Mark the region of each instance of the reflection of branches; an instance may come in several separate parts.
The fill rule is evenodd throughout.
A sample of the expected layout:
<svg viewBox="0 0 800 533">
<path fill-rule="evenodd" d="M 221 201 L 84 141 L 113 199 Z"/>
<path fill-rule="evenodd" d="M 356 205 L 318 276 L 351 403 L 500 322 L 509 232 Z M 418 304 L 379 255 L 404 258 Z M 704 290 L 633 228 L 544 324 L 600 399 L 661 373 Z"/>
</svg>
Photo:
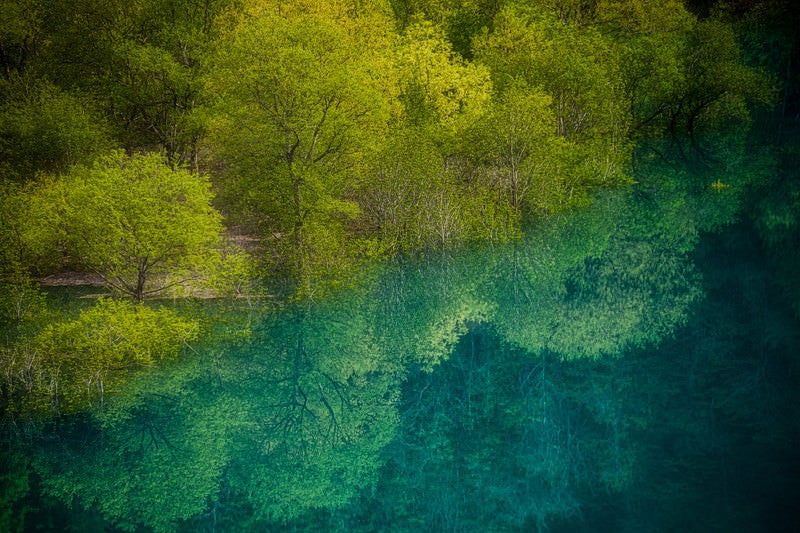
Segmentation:
<svg viewBox="0 0 800 533">
<path fill-rule="evenodd" d="M 518 496 L 524 499 L 525 503 L 535 518 L 539 531 L 546 526 L 546 518 L 554 513 L 569 514 L 579 512 L 578 504 L 572 493 L 572 485 L 583 458 L 574 435 L 573 413 L 565 397 L 553 379 L 558 379 L 558 364 L 554 367 L 555 376 L 548 376 L 549 367 L 546 354 L 542 354 L 540 360 L 529 369 L 525 369 L 517 375 L 518 389 L 522 404 L 531 415 L 521 429 L 518 454 L 523 460 L 525 472 L 523 492 Z"/>
<path fill-rule="evenodd" d="M 309 402 L 308 396 L 298 380 L 289 378 L 278 381 L 282 382 L 290 381 L 290 387 L 286 387 L 288 398 L 282 402 L 266 405 L 274 414 L 263 420 L 262 425 L 270 442 L 276 442 L 282 444 L 290 443 L 294 434 L 302 431 L 306 415 L 316 420 L 317 416 L 308 406 Z M 269 442 L 266 447 L 268 453 L 273 450 Z M 304 446 L 308 443 L 301 442 Z"/>
<path fill-rule="evenodd" d="M 329 414 L 331 422 L 330 421 L 329 434 L 332 428 L 333 434 L 331 438 L 335 441 L 337 437 L 341 432 L 338 420 L 336 415 L 333 409 L 327 399 L 321 383 L 317 383 L 319 390 L 320 394 L 320 398 L 323 404 L 326 408 Z"/>
<path fill-rule="evenodd" d="M 136 446 L 137 453 L 143 455 L 150 446 L 158 450 L 162 445 L 173 452 L 179 451 L 184 453 L 188 451 L 173 443 L 162 427 L 168 427 L 169 420 L 159 420 L 152 412 L 150 408 L 143 406 L 133 410 L 132 416 L 128 424 L 127 438 L 125 435 L 126 432 L 117 430 L 122 437 L 123 441 L 134 442 L 138 442 Z M 157 395 L 164 399 L 170 400 L 172 399 L 161 395 Z"/>
<path fill-rule="evenodd" d="M 348 442 L 350 438 L 342 420 L 343 413 L 353 408 L 351 402 L 344 389 L 343 385 L 325 373 L 310 372 L 308 376 L 291 376 L 272 381 L 273 384 L 283 384 L 283 399 L 266 405 L 269 414 L 262 420 L 262 427 L 272 445 L 267 444 L 267 450 L 271 452 L 276 444 L 292 446 L 299 440 L 303 446 L 310 445 L 306 436 L 311 436 L 334 445 L 340 442 Z"/>
</svg>

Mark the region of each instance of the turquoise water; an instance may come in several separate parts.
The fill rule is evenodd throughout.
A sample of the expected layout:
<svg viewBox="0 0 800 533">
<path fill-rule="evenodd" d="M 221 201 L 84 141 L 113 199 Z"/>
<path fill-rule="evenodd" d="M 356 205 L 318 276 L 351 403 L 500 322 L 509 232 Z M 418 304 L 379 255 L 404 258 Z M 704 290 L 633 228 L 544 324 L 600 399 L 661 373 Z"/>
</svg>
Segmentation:
<svg viewBox="0 0 800 533">
<path fill-rule="evenodd" d="M 365 272 L 362 283 L 327 300 L 254 311 L 244 307 L 226 312 L 217 340 L 187 350 L 178 362 L 138 375 L 95 413 L 63 419 L 8 446 L 4 494 L 12 502 L 23 478 L 31 488 L 10 507 L 28 531 L 595 531 L 797 531 L 800 527 L 794 507 L 799 500 L 798 323 L 782 287 L 774 258 L 765 250 L 752 222 L 742 214 L 746 176 L 724 175 L 729 188 L 708 186 L 718 177 L 654 163 L 639 168 L 636 185 L 600 194 L 589 208 L 531 226 L 524 240 L 415 261 L 399 261 Z"/>
</svg>

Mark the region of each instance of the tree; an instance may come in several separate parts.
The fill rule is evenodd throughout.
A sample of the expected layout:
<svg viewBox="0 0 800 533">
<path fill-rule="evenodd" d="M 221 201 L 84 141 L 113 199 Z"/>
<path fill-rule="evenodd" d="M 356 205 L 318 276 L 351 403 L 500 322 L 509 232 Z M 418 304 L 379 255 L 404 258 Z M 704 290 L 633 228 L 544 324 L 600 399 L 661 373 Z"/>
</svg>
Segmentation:
<svg viewBox="0 0 800 533">
<path fill-rule="evenodd" d="M 31 250 L 54 245 L 61 247 L 68 262 L 100 275 L 108 286 L 139 301 L 146 297 L 197 278 L 215 262 L 222 228 L 220 215 L 210 204 L 212 196 L 208 179 L 181 169 L 171 169 L 159 154 L 127 155 L 115 152 L 88 166 L 75 166 L 64 176 L 46 182 L 32 192 L 24 238 Z"/>
<path fill-rule="evenodd" d="M 629 103 L 633 132 L 639 135 L 649 133 L 661 133 L 659 117 L 665 112 L 666 100 L 669 94 L 686 84 L 686 73 L 682 66 L 683 57 L 687 50 L 688 37 L 695 21 L 682 2 L 675 0 L 656 3 L 637 0 L 605 0 L 598 4 L 596 15 L 597 24 L 605 34 L 613 36 L 620 49 L 622 73 L 626 96 Z"/>
<path fill-rule="evenodd" d="M 369 175 L 360 183 L 358 198 L 365 224 L 371 228 L 381 252 L 391 255 L 419 252 L 434 244 L 433 230 L 426 222 L 425 202 L 433 195 L 444 174 L 442 156 L 430 140 L 413 127 L 403 130 L 395 131 L 384 147 L 371 161 Z"/>
<path fill-rule="evenodd" d="M 683 59 L 683 67 L 687 83 L 676 87 L 670 95 L 665 116 L 668 121 L 668 131 L 674 137 L 688 135 L 692 147 L 699 156 L 714 158 L 713 152 L 709 153 L 709 147 L 702 144 L 700 139 L 712 140 L 722 134 L 721 148 L 725 150 L 730 142 L 728 131 L 737 129 L 730 126 L 747 126 L 750 120 L 750 108 L 754 105 L 768 105 L 773 99 L 773 90 L 763 72 L 744 64 L 741 59 L 741 52 L 734 30 L 730 25 L 716 19 L 706 19 L 696 23 L 689 37 L 687 51 Z"/>
<path fill-rule="evenodd" d="M 18 76 L 5 86 L 0 97 L 0 179 L 23 182 L 35 179 L 36 174 L 42 172 L 63 172 L 73 165 L 90 161 L 104 151 L 112 147 L 109 129 L 91 102 L 83 95 L 78 95 L 67 92 L 47 81 L 26 76 Z"/>
<path fill-rule="evenodd" d="M 1 0 L 0 5 L 0 65 L 3 77 L 7 80 L 11 78 L 13 74 L 24 71 L 33 57 L 38 53 L 43 43 L 43 38 L 40 26 L 42 13 L 40 2 L 36 0 Z"/>
<path fill-rule="evenodd" d="M 0 181 L 0 324 L 8 328 L 5 332 L 10 333 L 13 328 L 34 322 L 44 311 L 43 296 L 31 280 L 30 275 L 35 266 L 30 262 L 21 239 L 22 224 L 20 220 L 28 196 L 13 183 Z"/>
<path fill-rule="evenodd" d="M 570 146 L 561 159 L 568 168 L 566 174 L 572 178 L 568 188 L 574 190 L 592 186 L 605 186 L 627 181 L 627 164 L 630 159 L 630 146 L 628 142 L 629 116 L 624 102 L 623 81 L 621 76 L 619 52 L 613 41 L 591 26 L 564 25 L 554 14 L 536 7 L 526 8 L 512 6 L 502 10 L 495 18 L 493 31 L 476 38 L 474 45 L 476 60 L 490 68 L 495 86 L 501 91 L 521 82 L 531 88 L 536 88 L 550 97 L 550 107 L 555 119 L 555 130 Z"/>
<path fill-rule="evenodd" d="M 406 120 L 414 125 L 430 128 L 430 133 L 440 142 L 448 140 L 448 136 L 456 136 L 485 112 L 491 97 L 491 81 L 487 69 L 481 65 L 467 62 L 455 54 L 442 32 L 430 23 L 424 21 L 407 28 L 399 45 L 395 62 L 398 73 L 400 88 L 399 98 L 404 107 Z"/>
<path fill-rule="evenodd" d="M 379 245 L 392 252 L 442 250 L 479 237 L 485 220 L 477 215 L 480 206 L 488 199 L 482 190 L 475 189 L 463 173 L 462 157 L 457 154 L 461 136 L 486 110 L 491 96 L 491 84 L 486 69 L 466 62 L 455 54 L 442 33 L 430 23 L 423 22 L 409 26 L 392 53 L 392 64 L 398 101 L 402 108 L 391 124 L 392 128 L 387 139 L 371 161 L 366 177 L 361 181 L 358 196 L 369 226 L 376 228 Z"/>
<path fill-rule="evenodd" d="M 571 193 L 563 165 L 566 143 L 556 135 L 555 118 L 550 107 L 551 99 L 548 95 L 521 82 L 508 88 L 500 94 L 489 111 L 475 126 L 468 138 L 470 143 L 465 150 L 469 157 L 476 159 L 490 188 L 498 190 L 501 203 L 508 205 L 517 219 L 524 215 L 541 214 L 557 211 L 570 202 Z"/>
<path fill-rule="evenodd" d="M 364 253 L 364 243 L 346 231 L 359 214 L 359 207 L 350 197 L 361 162 L 383 136 L 389 110 L 380 82 L 381 58 L 370 49 L 369 43 L 346 22 L 317 15 L 283 16 L 267 11 L 242 20 L 220 44 L 213 74 L 209 80 L 209 90 L 216 100 L 211 139 L 218 164 L 224 165 L 222 186 L 230 196 L 224 198 L 243 215 L 240 220 L 256 226 L 266 235 L 275 266 L 294 279 L 300 292 L 311 296 L 319 287 L 314 283 L 327 274 L 345 274 L 354 257 Z"/>
<path fill-rule="evenodd" d="M 709 17 L 698 20 L 683 3 L 673 0 L 657 3 L 634 0 L 605 0 L 597 5 L 596 18 L 598 27 L 615 41 L 622 59 L 621 70 L 633 125 L 633 133 L 640 137 L 651 137 L 669 133 L 679 145 L 681 137 L 689 140 L 694 153 L 708 159 L 720 156 L 709 148 L 726 149 L 731 142 L 730 130 L 741 132 L 741 127 L 749 122 L 751 108 L 755 105 L 767 105 L 772 101 L 773 91 L 765 73 L 744 62 L 734 25 L 719 18 Z M 716 141 L 717 146 L 709 146 L 709 140 Z"/>
<path fill-rule="evenodd" d="M 50 0 L 42 11 L 42 32 L 47 36 L 47 49 L 39 55 L 37 69 L 60 87 L 89 95 L 105 113 L 113 127 L 116 140 L 127 150 L 163 150 L 171 165 L 197 164 L 197 144 L 203 127 L 194 113 L 201 101 L 201 73 L 206 66 L 205 57 L 214 34 L 216 17 L 232 3 L 228 0 L 208 0 L 200 3 L 168 0 L 97 1 L 93 0 Z"/>
<path fill-rule="evenodd" d="M 471 59 L 471 42 L 475 35 L 480 33 L 482 29 L 490 26 L 493 18 L 504 2 L 495 0 L 452 0 L 448 1 L 434 0 L 390 0 L 390 5 L 399 28 L 404 29 L 423 18 L 433 23 L 444 31 L 454 51 L 466 59 Z"/>
</svg>

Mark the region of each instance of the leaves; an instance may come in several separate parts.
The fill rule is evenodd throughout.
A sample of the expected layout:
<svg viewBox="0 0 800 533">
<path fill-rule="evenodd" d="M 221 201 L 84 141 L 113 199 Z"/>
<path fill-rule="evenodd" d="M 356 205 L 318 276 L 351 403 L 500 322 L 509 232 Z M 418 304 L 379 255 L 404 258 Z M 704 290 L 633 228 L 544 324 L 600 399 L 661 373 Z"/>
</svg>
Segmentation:
<svg viewBox="0 0 800 533">
<path fill-rule="evenodd" d="M 136 369 L 153 365 L 162 360 L 174 358 L 185 343 L 193 340 L 198 336 L 197 324 L 180 318 L 172 312 L 165 310 L 156 311 L 142 306 L 135 306 L 127 302 L 103 299 L 90 309 L 81 313 L 79 319 L 45 327 L 32 341 L 33 349 L 41 354 L 43 367 L 59 382 L 53 399 L 56 410 L 60 410 L 59 404 L 63 402 L 65 411 L 78 407 L 77 402 L 102 402 L 106 392 L 114 392 L 117 381 Z"/>
<path fill-rule="evenodd" d="M 401 89 L 400 98 L 412 123 L 423 126 L 429 122 L 444 128 L 448 133 L 458 132 L 482 114 L 489 101 L 491 88 L 488 71 L 479 65 L 467 63 L 453 53 L 443 35 L 430 23 L 423 22 L 407 28 L 399 48 L 396 64 L 399 74 Z"/>
<path fill-rule="evenodd" d="M 63 172 L 73 165 L 89 161 L 112 146 L 108 126 L 88 99 L 63 90 L 44 80 L 35 80 L 20 76 L 16 78 L 7 86 L 0 112 L 0 179 L 24 182 L 33 180 L 39 172 Z"/>
<path fill-rule="evenodd" d="M 101 299 L 96 305 L 82 312 L 78 318 L 47 324 L 29 339 L 21 339 L 13 346 L 4 348 L 0 354 L 8 371 L 2 386 L 4 415 L 21 417 L 74 412 L 103 404 L 107 395 L 117 392 L 117 388 L 135 373 L 163 361 L 174 359 L 186 343 L 195 340 L 198 335 L 198 324 L 166 309 L 156 310 L 124 301 Z"/>
<path fill-rule="evenodd" d="M 171 169 L 158 154 L 138 155 L 130 158 L 118 151 L 99 160 L 92 167 L 76 166 L 65 176 L 41 186 L 33 193 L 27 217 L 26 238 L 31 249 L 44 248 L 49 241 L 61 246 L 80 267 L 100 274 L 109 286 L 138 300 L 200 275 L 215 256 L 221 230 L 221 217 L 210 204 L 212 197 L 208 180 L 181 169 Z"/>
<path fill-rule="evenodd" d="M 358 206 L 346 196 L 354 185 L 353 175 L 365 155 L 370 153 L 382 136 L 386 118 L 386 101 L 365 57 L 359 49 L 359 37 L 348 33 L 347 27 L 317 16 L 301 15 L 292 19 L 269 14 L 241 21 L 221 47 L 216 60 L 219 67 L 209 81 L 211 87 L 220 89 L 219 118 L 212 130 L 217 149 L 233 167 L 227 178 L 234 181 L 232 190 L 241 192 L 240 207 L 247 216 L 245 222 L 256 222 L 267 235 L 278 269 L 298 279 L 299 292 L 310 295 L 315 292 L 321 279 L 348 273 L 347 265 L 356 261 L 360 246 L 356 237 L 346 234 L 346 228 L 359 214 Z"/>
</svg>

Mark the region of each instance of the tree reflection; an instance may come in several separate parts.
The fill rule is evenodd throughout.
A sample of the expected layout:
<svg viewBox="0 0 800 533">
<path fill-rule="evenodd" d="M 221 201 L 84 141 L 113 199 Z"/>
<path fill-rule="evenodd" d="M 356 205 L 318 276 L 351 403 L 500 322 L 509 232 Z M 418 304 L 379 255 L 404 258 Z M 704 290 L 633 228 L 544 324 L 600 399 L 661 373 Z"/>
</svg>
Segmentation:
<svg viewBox="0 0 800 533">
<path fill-rule="evenodd" d="M 717 197 L 719 216 L 708 216 L 714 205 L 696 211 L 685 190 L 706 179 L 654 166 L 636 189 L 598 197 L 588 209 L 539 225 L 523 240 L 502 247 L 480 248 L 425 261 L 389 263 L 369 273 L 361 285 L 322 302 L 284 305 L 241 327 L 251 333 L 243 340 L 212 343 L 188 357 L 132 379 L 76 430 L 54 429 L 36 450 L 32 464 L 48 496 L 96 510 L 121 529 L 204 531 L 254 530 L 409 531 L 557 530 L 592 531 L 757 530 L 772 507 L 786 505 L 797 492 L 790 446 L 796 433 L 797 322 L 781 302 L 751 228 L 741 224 L 728 228 L 724 238 L 700 237 L 704 229 L 719 227 L 735 209 L 736 196 Z M 748 496 L 751 485 L 763 491 L 764 497 Z"/>
<path fill-rule="evenodd" d="M 350 304 L 340 300 L 335 307 L 294 308 L 265 318 L 251 342 L 226 348 L 222 354 L 213 349 L 160 371 L 137 378 L 89 421 L 86 441 L 79 450 L 45 441 L 37 466 L 47 493 L 62 500 L 96 507 L 112 523 L 125 531 L 143 524 L 158 531 L 173 531 L 183 523 L 188 530 L 212 528 L 235 519 L 237 527 L 255 527 L 259 521 L 288 521 L 312 509 L 342 506 L 362 489 L 375 485 L 381 449 L 393 438 L 398 418 L 395 405 L 399 367 L 388 360 L 370 334 L 370 308 L 361 300 Z M 59 437 L 72 442 L 75 436 L 67 432 Z"/>
</svg>

